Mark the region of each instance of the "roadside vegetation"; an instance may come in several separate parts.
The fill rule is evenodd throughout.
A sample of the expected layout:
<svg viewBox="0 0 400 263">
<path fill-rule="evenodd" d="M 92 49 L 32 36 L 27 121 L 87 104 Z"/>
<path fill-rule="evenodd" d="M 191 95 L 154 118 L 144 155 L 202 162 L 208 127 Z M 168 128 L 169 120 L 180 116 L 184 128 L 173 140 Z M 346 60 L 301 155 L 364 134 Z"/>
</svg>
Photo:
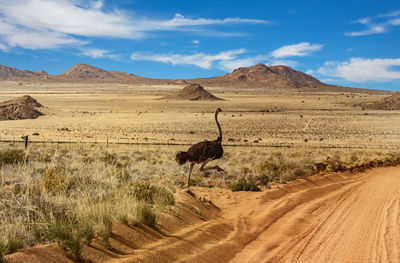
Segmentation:
<svg viewBox="0 0 400 263">
<path fill-rule="evenodd" d="M 0 262 L 4 261 L 4 255 L 12 253 L 21 248 L 43 243 L 56 243 L 65 250 L 71 259 L 78 261 L 84 245 L 90 245 L 93 239 L 99 239 L 107 248 L 112 249 L 109 241 L 112 233 L 112 223 L 118 221 L 131 227 L 143 224 L 152 227 L 157 227 L 157 214 L 163 211 L 168 211 L 170 205 L 174 205 L 174 192 L 185 185 L 188 167 L 176 165 L 174 156 L 183 146 L 142 146 L 107 149 L 99 145 L 88 145 L 84 147 L 33 145 L 27 151 L 15 149 L 3 143 L 0 156 Z M 395 152 L 376 150 L 355 151 L 351 150 L 279 149 L 240 147 L 226 147 L 224 157 L 217 163 L 226 171 L 202 173 L 195 167 L 192 180 L 197 187 L 222 187 L 237 191 L 258 191 L 268 188 L 271 182 L 283 183 L 319 173 L 362 170 L 372 167 L 391 165 L 400 163 L 400 154 Z M 314 165 L 319 162 L 326 163 L 325 168 L 317 170 Z M 331 157 L 326 161 L 327 156 Z"/>
</svg>

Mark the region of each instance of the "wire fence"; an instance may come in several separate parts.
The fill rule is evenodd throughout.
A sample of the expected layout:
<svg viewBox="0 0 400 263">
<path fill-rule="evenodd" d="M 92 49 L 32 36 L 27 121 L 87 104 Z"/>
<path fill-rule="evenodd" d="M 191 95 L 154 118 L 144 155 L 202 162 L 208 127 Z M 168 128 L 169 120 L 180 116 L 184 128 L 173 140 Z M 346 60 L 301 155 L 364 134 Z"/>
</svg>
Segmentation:
<svg viewBox="0 0 400 263">
<path fill-rule="evenodd" d="M 0 143 L 7 143 L 13 146 L 27 146 L 32 144 L 53 145 L 83 145 L 99 146 L 107 148 L 113 146 L 123 145 L 127 146 L 134 145 L 157 145 L 172 146 L 176 145 L 187 146 L 192 145 L 198 141 L 193 141 L 183 140 L 179 141 L 174 139 L 163 139 L 145 138 L 141 139 L 137 138 L 134 139 L 130 138 L 115 138 L 101 137 L 86 138 L 68 137 L 46 138 L 42 136 L 39 137 L 35 136 L 29 136 L 27 140 L 25 136 L 20 137 L 18 136 L 2 136 L 0 139 Z M 360 144 L 354 145 L 346 145 L 322 143 L 298 142 L 268 142 L 255 140 L 257 141 L 223 141 L 223 146 L 242 147 L 256 147 L 279 148 L 310 148 L 343 149 L 400 149 L 400 145 L 393 144 L 387 145 Z"/>
</svg>

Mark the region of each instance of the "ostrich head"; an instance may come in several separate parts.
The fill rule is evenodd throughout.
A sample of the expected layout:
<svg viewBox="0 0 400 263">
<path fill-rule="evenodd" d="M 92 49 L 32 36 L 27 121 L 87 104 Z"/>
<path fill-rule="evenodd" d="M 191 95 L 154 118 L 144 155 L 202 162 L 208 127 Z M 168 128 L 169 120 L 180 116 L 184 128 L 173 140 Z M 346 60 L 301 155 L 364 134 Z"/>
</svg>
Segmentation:
<svg viewBox="0 0 400 263">
<path fill-rule="evenodd" d="M 216 111 L 216 113 L 218 113 L 222 111 L 222 109 L 221 108 L 217 108 Z"/>
</svg>

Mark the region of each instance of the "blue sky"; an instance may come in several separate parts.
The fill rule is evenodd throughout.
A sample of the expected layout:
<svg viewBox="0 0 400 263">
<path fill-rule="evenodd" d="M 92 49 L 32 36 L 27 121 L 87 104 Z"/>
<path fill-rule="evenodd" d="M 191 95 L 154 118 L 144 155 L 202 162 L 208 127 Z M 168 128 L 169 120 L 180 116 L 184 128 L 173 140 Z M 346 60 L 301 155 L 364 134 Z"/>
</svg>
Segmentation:
<svg viewBox="0 0 400 263">
<path fill-rule="evenodd" d="M 0 64 L 34 71 L 45 70 L 50 74 L 60 74 L 76 63 L 86 63 L 108 70 L 116 70 L 154 78 L 187 78 L 219 76 L 239 67 L 263 63 L 267 65 L 283 64 L 310 74 L 327 83 L 356 87 L 395 90 L 400 91 L 400 1 L 354 1 L 350 0 L 324 1 L 317 0 L 299 1 L 252 1 L 166 0 L 162 1 L 142 0 L 101 1 L 65 0 L 0 0 Z"/>
</svg>

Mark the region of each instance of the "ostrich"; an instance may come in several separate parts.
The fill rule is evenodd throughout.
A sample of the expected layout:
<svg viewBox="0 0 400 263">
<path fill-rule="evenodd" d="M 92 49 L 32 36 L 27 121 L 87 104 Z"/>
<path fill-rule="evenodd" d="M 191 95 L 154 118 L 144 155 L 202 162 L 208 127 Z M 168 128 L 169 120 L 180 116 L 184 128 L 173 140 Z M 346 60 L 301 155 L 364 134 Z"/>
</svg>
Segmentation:
<svg viewBox="0 0 400 263">
<path fill-rule="evenodd" d="M 214 169 L 218 171 L 225 171 L 217 165 L 215 166 L 205 168 L 205 165 L 209 162 L 216 159 L 220 159 L 223 154 L 223 148 L 221 144 L 222 138 L 222 134 L 221 127 L 217 119 L 218 113 L 222 111 L 220 108 L 217 108 L 215 115 L 215 119 L 218 130 L 218 138 L 213 141 L 203 141 L 193 145 L 189 148 L 187 152 L 179 151 L 176 156 L 176 161 L 181 165 L 187 162 L 190 162 L 190 168 L 188 180 L 188 189 L 190 186 L 190 178 L 193 168 L 196 163 L 199 164 L 201 163 L 200 171 L 210 170 Z"/>
</svg>

